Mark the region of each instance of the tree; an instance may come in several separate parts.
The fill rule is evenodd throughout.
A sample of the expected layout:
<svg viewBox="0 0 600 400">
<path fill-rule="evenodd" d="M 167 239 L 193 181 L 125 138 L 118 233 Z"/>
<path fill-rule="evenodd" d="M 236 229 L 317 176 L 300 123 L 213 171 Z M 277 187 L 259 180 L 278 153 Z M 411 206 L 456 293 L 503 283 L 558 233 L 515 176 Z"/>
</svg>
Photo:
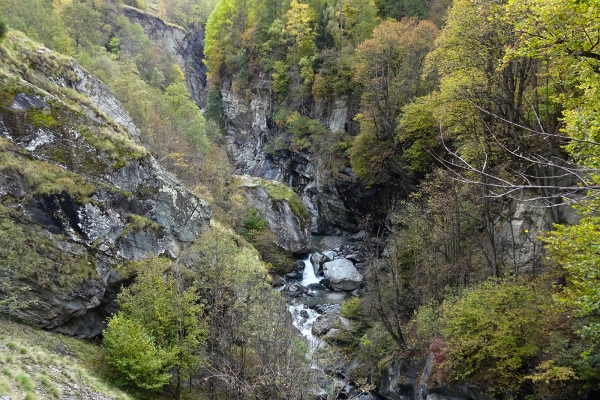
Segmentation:
<svg viewBox="0 0 600 400">
<path fill-rule="evenodd" d="M 491 389 L 492 392 L 516 396 L 525 379 L 524 370 L 525 365 L 540 349 L 546 336 L 543 310 L 548 304 L 548 297 L 529 283 L 505 280 L 488 280 L 470 289 L 466 289 L 461 296 L 444 302 L 443 317 L 445 325 L 443 332 L 446 344 L 445 351 L 448 358 L 446 362 L 450 368 L 452 378 L 459 382 L 466 379 Z"/>
<path fill-rule="evenodd" d="M 126 380 L 139 387 L 158 390 L 168 382 L 166 376 L 171 368 L 175 368 L 177 379 L 177 396 L 179 396 L 179 384 L 181 379 L 189 377 L 199 366 L 202 361 L 201 353 L 207 330 L 205 323 L 200 319 L 203 308 L 198 302 L 199 298 L 194 288 L 185 288 L 184 283 L 178 273 L 178 264 L 172 265 L 167 259 L 150 259 L 133 264 L 138 273 L 133 284 L 122 291 L 118 298 L 121 311 L 109 320 L 104 343 L 109 363 L 125 375 Z M 157 357 L 155 362 L 145 354 L 139 354 L 147 351 Z M 130 330 L 132 337 L 127 336 Z"/>
<path fill-rule="evenodd" d="M 509 2 L 510 16 L 517 16 L 515 25 L 520 35 L 518 41 L 509 57 L 525 55 L 546 60 L 569 91 L 556 99 L 564 105 L 564 132 L 570 140 L 566 148 L 573 159 L 587 170 L 579 174 L 578 188 L 565 190 L 569 192 L 585 193 L 592 198 L 579 208 L 583 218 L 580 224 L 568 227 L 557 225 L 557 230 L 549 233 L 544 239 L 552 259 L 564 268 L 568 283 L 563 293 L 559 295 L 560 299 L 573 307 L 584 322 L 579 332 L 598 346 L 600 342 L 600 322 L 598 318 L 600 292 L 598 278 L 599 270 L 596 249 L 599 219 L 596 215 L 600 205 L 595 198 L 600 182 L 597 173 L 600 163 L 600 120 L 597 115 L 600 98 L 600 79 L 598 73 L 600 66 L 600 52 L 597 47 L 600 25 L 599 4 L 596 0 L 576 1 L 527 1 L 522 4 L 513 1 Z"/>
<path fill-rule="evenodd" d="M 174 355 L 163 349 L 157 347 L 155 338 L 148 333 L 140 323 L 128 319 L 122 314 L 118 314 L 109 320 L 103 339 L 103 345 L 107 355 L 107 362 L 123 375 L 125 382 L 132 383 L 138 387 L 149 390 L 160 390 L 171 381 L 172 377 L 168 370 L 173 363 Z"/>
<path fill-rule="evenodd" d="M 358 118 L 361 125 L 361 131 L 350 152 L 350 160 L 358 175 L 369 183 L 387 182 L 390 176 L 388 162 L 394 153 L 393 139 L 397 130 L 399 117 L 403 106 L 412 99 L 432 89 L 431 85 L 423 84 L 421 77 L 425 58 L 438 34 L 438 29 L 431 23 L 413 18 L 397 22 L 390 20 L 383 21 L 373 32 L 373 38 L 365 41 L 357 49 L 357 61 L 355 69 L 355 80 L 364 86 Z M 369 151 L 369 146 L 365 146 L 363 142 L 373 144 L 386 151 Z"/>
<path fill-rule="evenodd" d="M 557 230 L 549 232 L 543 238 L 551 260 L 561 266 L 566 274 L 567 284 L 563 291 L 557 294 L 559 301 L 566 303 L 575 310 L 578 317 L 582 318 L 582 323 L 578 330 L 583 337 L 588 339 L 596 346 L 600 346 L 600 260 L 598 256 L 598 241 L 600 226 L 600 218 L 594 215 L 597 208 L 596 204 L 590 204 L 582 211 L 585 216 L 579 224 L 570 226 L 556 225 Z"/>
<path fill-rule="evenodd" d="M 74 41 L 77 48 L 82 47 L 88 48 L 88 47 L 99 44 L 100 40 L 100 35 L 102 24 L 101 16 L 100 12 L 96 11 L 91 4 L 84 0 L 73 0 L 72 2 L 65 5 L 63 9 L 62 17 L 66 27 Z"/>
<path fill-rule="evenodd" d="M 197 273 L 196 286 L 205 299 L 210 325 L 207 347 L 209 362 L 205 374 L 210 376 L 209 390 L 214 391 L 220 386 L 240 396 L 275 399 L 298 398 L 310 390 L 309 384 L 310 371 L 305 355 L 306 347 L 286 318 L 288 305 L 278 292 L 272 291 L 265 282 L 266 269 L 255 250 L 245 245 L 243 240 L 222 226 L 215 226 L 189 249 L 189 258 L 194 261 L 190 268 Z"/>
</svg>

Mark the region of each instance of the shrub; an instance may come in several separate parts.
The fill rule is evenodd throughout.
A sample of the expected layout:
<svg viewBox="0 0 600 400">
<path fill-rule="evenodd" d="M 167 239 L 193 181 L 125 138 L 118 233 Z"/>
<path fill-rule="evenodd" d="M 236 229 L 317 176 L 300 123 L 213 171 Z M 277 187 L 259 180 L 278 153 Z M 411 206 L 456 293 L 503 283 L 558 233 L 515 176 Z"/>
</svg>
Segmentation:
<svg viewBox="0 0 600 400">
<path fill-rule="evenodd" d="M 15 380 L 19 389 L 27 392 L 32 391 L 35 389 L 35 385 L 32 379 L 27 374 L 21 373 L 15 377 Z"/>
</svg>

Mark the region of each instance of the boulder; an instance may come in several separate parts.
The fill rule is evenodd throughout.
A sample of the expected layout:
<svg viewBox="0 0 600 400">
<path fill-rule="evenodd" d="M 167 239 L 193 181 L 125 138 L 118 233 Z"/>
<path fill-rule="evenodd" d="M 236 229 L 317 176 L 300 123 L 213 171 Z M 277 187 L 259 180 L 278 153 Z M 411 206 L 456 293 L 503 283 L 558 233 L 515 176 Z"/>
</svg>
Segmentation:
<svg viewBox="0 0 600 400">
<path fill-rule="evenodd" d="M 366 236 L 366 232 L 363 230 L 361 230 L 361 231 L 351 236 L 350 239 L 352 241 L 362 241 Z"/>
<path fill-rule="evenodd" d="M 284 287 L 287 283 L 287 282 L 285 278 L 278 275 L 275 275 L 273 278 L 273 282 L 272 287 L 275 288 L 279 288 Z"/>
<path fill-rule="evenodd" d="M 324 262 L 330 261 L 329 257 L 323 254 L 319 253 L 315 253 L 311 255 L 310 260 L 313 265 L 314 270 L 316 275 L 318 275 L 321 273 Z"/>
<path fill-rule="evenodd" d="M 358 271 L 350 260 L 346 259 L 339 259 L 325 263 L 323 267 L 324 278 L 328 280 L 331 287 L 336 291 L 348 291 L 357 289 L 363 281 L 363 276 Z"/>
<path fill-rule="evenodd" d="M 267 220 L 268 228 L 277 238 L 277 244 L 286 250 L 296 253 L 304 251 L 308 248 L 311 236 L 310 229 L 310 216 L 307 210 L 293 190 L 281 183 L 273 181 L 243 175 L 238 177 L 245 196 L 251 205 L 260 211 L 263 217 Z"/>
<path fill-rule="evenodd" d="M 285 278 L 287 279 L 294 280 L 302 280 L 303 276 L 303 275 L 302 271 L 295 271 L 285 274 Z"/>
<path fill-rule="evenodd" d="M 363 263 L 364 261 L 365 260 L 363 255 L 358 253 L 354 253 L 346 256 L 346 258 L 354 263 Z"/>
<path fill-rule="evenodd" d="M 350 321 L 336 313 L 326 313 L 319 316 L 315 321 L 312 327 L 312 334 L 320 337 L 325 335 L 333 329 L 343 327 L 350 327 Z"/>
</svg>

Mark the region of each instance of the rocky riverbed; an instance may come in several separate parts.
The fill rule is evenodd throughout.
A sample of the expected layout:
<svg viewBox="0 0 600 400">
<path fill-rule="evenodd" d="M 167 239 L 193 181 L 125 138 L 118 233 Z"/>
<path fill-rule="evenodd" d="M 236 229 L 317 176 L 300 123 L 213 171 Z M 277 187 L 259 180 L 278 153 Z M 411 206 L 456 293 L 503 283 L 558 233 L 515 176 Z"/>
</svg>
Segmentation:
<svg viewBox="0 0 600 400">
<path fill-rule="evenodd" d="M 348 398 L 366 400 L 380 398 L 374 394 L 361 394 L 353 384 L 345 379 L 343 357 L 336 356 L 332 359 L 331 354 L 337 353 L 334 345 L 327 344 L 335 341 L 336 336 L 340 335 L 343 329 L 350 327 L 351 322 L 341 315 L 341 304 L 350 297 L 360 295 L 364 281 L 362 273 L 364 269 L 364 257 L 355 241 L 349 237 L 325 236 L 313 236 L 311 250 L 302 258 L 297 260 L 297 270 L 276 279 L 275 287 L 290 299 L 289 311 L 294 325 L 306 339 L 309 348 L 307 356 L 311 358 L 313 368 L 322 371 L 320 399 L 337 399 Z"/>
</svg>

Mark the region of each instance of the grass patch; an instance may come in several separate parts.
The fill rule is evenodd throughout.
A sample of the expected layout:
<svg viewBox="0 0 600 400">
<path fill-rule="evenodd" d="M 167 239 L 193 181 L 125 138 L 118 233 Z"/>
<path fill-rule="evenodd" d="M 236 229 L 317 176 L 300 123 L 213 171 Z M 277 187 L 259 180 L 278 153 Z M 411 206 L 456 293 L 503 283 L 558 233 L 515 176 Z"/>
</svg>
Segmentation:
<svg viewBox="0 0 600 400">
<path fill-rule="evenodd" d="M 60 194 L 65 192 L 83 202 L 88 200 L 95 190 L 94 186 L 88 182 L 86 178 L 79 174 L 71 172 L 56 165 L 42 161 L 36 160 L 30 160 L 18 155 L 18 153 L 10 152 L 0 152 L 0 172 L 5 173 L 15 173 L 23 177 L 36 194 Z"/>
<path fill-rule="evenodd" d="M 28 398 L 33 399 L 57 399 L 61 397 L 60 386 L 67 385 L 71 387 L 73 398 L 98 398 L 100 393 L 109 398 L 121 398 L 126 400 L 132 399 L 129 395 L 121 390 L 114 387 L 109 384 L 108 368 L 102 358 L 102 351 L 100 347 L 79 339 L 64 336 L 43 331 L 34 327 L 23 325 L 7 320 L 0 316 L 0 332 L 9 339 L 4 343 L 0 342 L 0 353 L 12 356 L 15 361 L 10 367 L 13 373 L 9 373 L 8 367 L 3 369 L 3 375 L 0 375 L 0 395 L 7 395 L 14 399 Z M 29 357 L 20 355 L 19 350 L 26 347 L 30 353 L 47 360 L 47 363 L 32 363 Z M 7 346 L 8 342 L 15 343 L 14 349 Z M 61 357 L 52 357 L 57 355 Z"/>
<path fill-rule="evenodd" d="M 53 383 L 51 379 L 45 375 L 39 375 L 39 379 L 42 384 L 46 387 L 49 393 L 52 398 L 60 398 L 61 393 L 57 386 Z"/>
<path fill-rule="evenodd" d="M 24 400 L 39 400 L 40 398 L 36 393 L 32 392 L 27 392 L 25 395 Z"/>
<path fill-rule="evenodd" d="M 60 125 L 54 118 L 50 110 L 48 109 L 40 109 L 30 108 L 27 113 L 27 119 L 30 124 L 34 126 L 41 127 L 48 129 L 56 127 Z"/>
<path fill-rule="evenodd" d="M 11 393 L 12 387 L 11 383 L 5 378 L 0 378 L 0 395 L 7 395 Z"/>
<path fill-rule="evenodd" d="M 29 375 L 28 375 L 24 373 L 21 373 L 15 376 L 15 380 L 20 391 L 21 390 L 26 392 L 33 391 L 35 388 L 35 384 Z"/>
<path fill-rule="evenodd" d="M 138 145 L 123 132 L 104 126 L 99 127 L 79 126 L 78 129 L 87 142 L 103 154 L 107 155 L 115 164 L 115 168 L 119 168 L 126 165 L 126 160 L 139 159 L 147 154 L 146 149 L 142 146 Z"/>
<path fill-rule="evenodd" d="M 147 230 L 152 232 L 158 234 L 162 233 L 162 228 L 156 223 L 152 221 L 145 217 L 134 214 L 128 215 L 129 225 L 120 233 L 119 238 L 126 236 L 133 231 L 138 231 Z"/>
</svg>

